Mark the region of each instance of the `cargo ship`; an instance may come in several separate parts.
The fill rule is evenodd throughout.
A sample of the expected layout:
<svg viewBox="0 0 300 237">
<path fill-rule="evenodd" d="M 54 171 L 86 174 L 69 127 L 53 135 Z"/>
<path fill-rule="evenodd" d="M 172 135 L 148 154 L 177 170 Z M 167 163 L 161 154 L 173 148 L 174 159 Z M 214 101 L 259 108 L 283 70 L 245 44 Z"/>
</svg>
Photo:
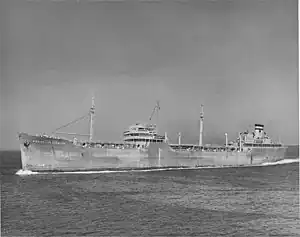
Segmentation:
<svg viewBox="0 0 300 237">
<path fill-rule="evenodd" d="M 157 124 L 150 123 L 137 123 L 130 126 L 123 133 L 123 141 L 119 142 L 94 141 L 95 104 L 93 97 L 91 107 L 88 113 L 84 116 L 56 129 L 51 135 L 33 135 L 26 133 L 19 133 L 18 137 L 20 144 L 22 167 L 23 170 L 44 172 L 71 171 L 110 170 L 135 169 L 154 169 L 164 167 L 214 167 L 258 165 L 267 162 L 274 162 L 284 159 L 284 155 L 286 148 L 282 143 L 276 143 L 271 140 L 264 130 L 264 125 L 259 124 L 255 124 L 255 129 L 251 132 L 247 131 L 240 133 L 237 139 L 232 142 L 227 142 L 227 134 L 225 134 L 225 144 L 221 146 L 211 146 L 202 144 L 203 132 L 203 124 L 204 118 L 203 105 L 201 105 L 200 119 L 199 144 L 181 144 L 181 135 L 179 133 L 178 144 L 170 144 L 166 132 L 163 136 L 158 133 Z M 58 131 L 85 118 L 89 118 L 89 134 L 64 133 Z M 159 112 L 160 108 L 159 101 L 153 110 L 149 120 L 151 121 L 154 114 Z M 73 136 L 73 140 L 61 137 L 62 134 Z M 77 136 L 88 137 L 88 139 L 78 140 Z"/>
</svg>

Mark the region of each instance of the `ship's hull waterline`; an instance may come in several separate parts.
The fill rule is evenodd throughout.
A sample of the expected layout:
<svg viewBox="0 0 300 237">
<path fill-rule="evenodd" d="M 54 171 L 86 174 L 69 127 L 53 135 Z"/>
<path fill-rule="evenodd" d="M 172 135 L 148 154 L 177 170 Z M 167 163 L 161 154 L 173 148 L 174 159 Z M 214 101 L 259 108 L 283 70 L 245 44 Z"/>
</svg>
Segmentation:
<svg viewBox="0 0 300 237">
<path fill-rule="evenodd" d="M 284 159 L 285 147 L 273 148 L 266 148 L 254 149 L 250 152 L 240 152 L 236 151 L 232 152 L 184 151 L 174 151 L 167 143 L 151 143 L 148 148 L 144 150 L 136 148 L 85 148 L 81 146 L 74 145 L 72 142 L 52 139 L 48 138 L 43 141 L 36 142 L 40 137 L 24 134 L 19 137 L 20 143 L 22 166 L 23 170 L 38 171 L 70 171 L 111 170 L 138 169 L 144 169 L 164 167 L 204 167 L 241 166 L 258 165 L 267 162 L 275 162 Z"/>
</svg>

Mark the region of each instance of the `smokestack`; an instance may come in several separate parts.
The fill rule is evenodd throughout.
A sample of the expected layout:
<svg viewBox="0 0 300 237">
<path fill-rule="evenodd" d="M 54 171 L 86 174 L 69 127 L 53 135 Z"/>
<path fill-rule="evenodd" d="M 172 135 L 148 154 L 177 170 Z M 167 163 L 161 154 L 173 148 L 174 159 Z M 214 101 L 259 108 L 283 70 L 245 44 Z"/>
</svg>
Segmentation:
<svg viewBox="0 0 300 237">
<path fill-rule="evenodd" d="M 204 116 L 203 105 L 201 104 L 200 120 L 200 124 L 199 139 L 199 146 L 203 146 L 203 139 L 202 141 L 203 137 L 203 126 Z"/>
<path fill-rule="evenodd" d="M 225 145 L 227 149 L 228 145 L 228 136 L 227 135 L 229 134 L 225 133 Z"/>
</svg>

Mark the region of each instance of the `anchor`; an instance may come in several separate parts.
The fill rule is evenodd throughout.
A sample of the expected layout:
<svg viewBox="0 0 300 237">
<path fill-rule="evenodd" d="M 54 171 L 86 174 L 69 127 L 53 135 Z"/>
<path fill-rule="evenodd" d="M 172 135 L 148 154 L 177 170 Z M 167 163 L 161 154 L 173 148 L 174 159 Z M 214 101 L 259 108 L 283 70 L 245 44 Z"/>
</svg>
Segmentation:
<svg viewBox="0 0 300 237">
<path fill-rule="evenodd" d="M 24 143 L 24 146 L 28 149 L 30 145 L 30 142 L 26 140 Z"/>
</svg>

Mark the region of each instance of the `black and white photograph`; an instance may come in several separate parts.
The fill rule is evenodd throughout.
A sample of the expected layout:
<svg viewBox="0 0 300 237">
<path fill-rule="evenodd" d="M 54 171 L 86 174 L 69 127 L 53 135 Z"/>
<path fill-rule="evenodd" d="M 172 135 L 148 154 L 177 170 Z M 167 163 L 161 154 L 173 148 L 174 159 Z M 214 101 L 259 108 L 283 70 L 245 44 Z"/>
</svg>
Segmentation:
<svg viewBox="0 0 300 237">
<path fill-rule="evenodd" d="M 299 187 L 299 25 L 298 16 L 299 4 L 297 0 L 0 0 L 0 129 L 1 235 L 7 237 L 124 236 L 205 236 L 209 237 L 228 236 L 254 237 L 265 236 L 291 237 L 300 236 Z"/>
</svg>

